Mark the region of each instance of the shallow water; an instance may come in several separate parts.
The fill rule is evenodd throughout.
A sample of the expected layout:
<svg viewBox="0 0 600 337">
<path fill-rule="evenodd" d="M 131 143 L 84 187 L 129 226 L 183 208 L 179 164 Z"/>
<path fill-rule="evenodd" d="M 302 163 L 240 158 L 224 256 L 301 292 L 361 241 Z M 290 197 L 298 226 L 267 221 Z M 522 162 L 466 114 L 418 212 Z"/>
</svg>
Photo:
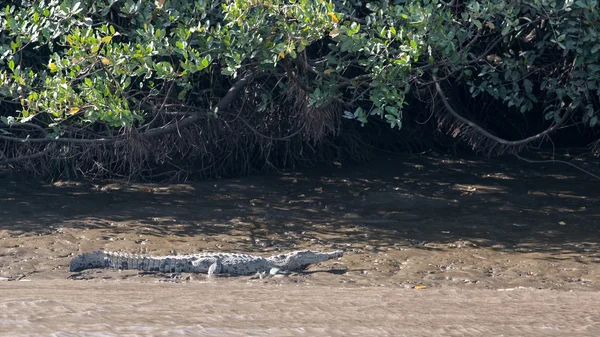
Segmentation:
<svg viewBox="0 0 600 337">
<path fill-rule="evenodd" d="M 490 290 L 430 289 L 405 289 L 378 287 L 350 288 L 303 285 L 289 285 L 242 284 L 227 282 L 164 284 L 116 281 L 61 281 L 4 282 L 0 284 L 2 295 L 0 302 L 0 336 L 170 336 L 179 335 L 204 336 L 487 336 L 600 336 L 600 312 L 597 308 L 600 298 L 598 293 L 565 292 L 525 289 Z"/>
</svg>

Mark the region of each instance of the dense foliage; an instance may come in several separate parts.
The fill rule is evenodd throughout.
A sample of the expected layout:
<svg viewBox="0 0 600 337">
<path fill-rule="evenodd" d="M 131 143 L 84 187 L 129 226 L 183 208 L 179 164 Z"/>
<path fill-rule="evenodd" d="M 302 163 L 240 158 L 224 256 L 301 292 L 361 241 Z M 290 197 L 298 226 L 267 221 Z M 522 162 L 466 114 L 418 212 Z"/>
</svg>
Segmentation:
<svg viewBox="0 0 600 337">
<path fill-rule="evenodd" d="M 277 160 L 276 167 L 312 157 L 340 157 L 339 147 L 347 149 L 352 141 L 339 142 L 342 120 L 356 120 L 358 125 L 383 120 L 393 128 L 401 128 L 412 117 L 405 112 L 418 103 L 433 110 L 438 125 L 462 137 L 477 150 L 514 151 L 543 140 L 561 128 L 578 125 L 595 128 L 600 112 L 600 20 L 597 0 L 533 0 L 513 1 L 435 0 L 407 1 L 215 0 L 139 0 L 62 0 L 1 2 L 0 25 L 0 163 L 17 165 L 43 159 L 46 174 L 52 170 L 127 176 L 147 174 L 150 167 L 166 163 L 182 172 L 181 162 L 200 163 L 201 169 L 221 165 L 209 174 L 223 174 L 243 160 L 243 171 Z M 483 116 L 497 114 L 509 123 L 512 113 L 526 116 L 525 120 L 538 120 L 539 131 L 521 127 L 521 139 L 506 140 L 487 127 Z M 464 98 L 464 91 L 471 100 L 478 97 L 494 103 L 492 111 L 476 112 Z"/>
</svg>

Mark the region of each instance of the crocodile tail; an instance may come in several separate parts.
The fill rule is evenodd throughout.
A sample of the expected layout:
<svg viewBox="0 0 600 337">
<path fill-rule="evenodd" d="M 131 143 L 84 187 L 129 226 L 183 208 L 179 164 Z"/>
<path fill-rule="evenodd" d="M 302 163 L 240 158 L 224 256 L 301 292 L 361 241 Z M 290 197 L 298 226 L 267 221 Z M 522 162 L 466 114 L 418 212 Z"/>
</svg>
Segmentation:
<svg viewBox="0 0 600 337">
<path fill-rule="evenodd" d="M 71 260 L 70 265 L 70 272 L 76 272 L 81 271 L 86 269 L 99 268 L 103 268 L 107 267 L 107 263 L 105 254 L 101 251 L 97 251 L 97 252 L 82 254 L 78 256 Z"/>
<path fill-rule="evenodd" d="M 194 256 L 162 256 L 158 257 L 129 254 L 115 252 L 97 251 L 97 252 L 82 254 L 73 259 L 70 264 L 70 272 L 76 272 L 81 271 L 86 269 L 103 268 L 129 270 L 153 271 L 168 272 L 200 272 L 207 271 L 210 265 L 214 261 L 203 263 L 196 262 L 198 259 Z"/>
</svg>

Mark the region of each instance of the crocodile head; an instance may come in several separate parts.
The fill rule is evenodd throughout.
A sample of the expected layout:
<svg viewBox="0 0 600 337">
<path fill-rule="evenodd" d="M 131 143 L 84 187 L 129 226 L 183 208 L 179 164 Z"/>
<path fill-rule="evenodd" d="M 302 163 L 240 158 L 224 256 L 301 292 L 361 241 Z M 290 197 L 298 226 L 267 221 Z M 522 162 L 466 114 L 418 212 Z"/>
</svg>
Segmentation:
<svg viewBox="0 0 600 337">
<path fill-rule="evenodd" d="M 308 265 L 344 256 L 342 251 L 326 252 L 317 252 L 306 250 L 298 251 L 291 253 L 274 256 L 269 259 L 273 262 L 273 266 L 284 270 L 291 270 L 302 269 L 308 266 Z"/>
</svg>

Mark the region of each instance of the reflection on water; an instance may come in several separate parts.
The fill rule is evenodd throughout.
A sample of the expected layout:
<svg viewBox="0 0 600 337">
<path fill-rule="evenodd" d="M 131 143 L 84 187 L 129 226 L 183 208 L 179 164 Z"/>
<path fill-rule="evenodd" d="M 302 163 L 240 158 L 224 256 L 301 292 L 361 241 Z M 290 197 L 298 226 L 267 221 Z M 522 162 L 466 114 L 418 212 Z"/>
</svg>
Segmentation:
<svg viewBox="0 0 600 337">
<path fill-rule="evenodd" d="M 596 336 L 600 334 L 600 313 L 596 308 L 600 294 L 593 292 L 561 292 L 526 289 L 514 289 L 507 291 L 404 289 L 381 287 L 359 288 L 343 288 L 303 285 L 242 284 L 218 280 L 208 283 L 167 284 L 114 281 L 107 282 L 63 281 L 5 282 L 0 283 L 0 336 L 174 336 L 178 335 L 203 336 L 489 336 L 493 335 L 514 336 Z"/>
</svg>

